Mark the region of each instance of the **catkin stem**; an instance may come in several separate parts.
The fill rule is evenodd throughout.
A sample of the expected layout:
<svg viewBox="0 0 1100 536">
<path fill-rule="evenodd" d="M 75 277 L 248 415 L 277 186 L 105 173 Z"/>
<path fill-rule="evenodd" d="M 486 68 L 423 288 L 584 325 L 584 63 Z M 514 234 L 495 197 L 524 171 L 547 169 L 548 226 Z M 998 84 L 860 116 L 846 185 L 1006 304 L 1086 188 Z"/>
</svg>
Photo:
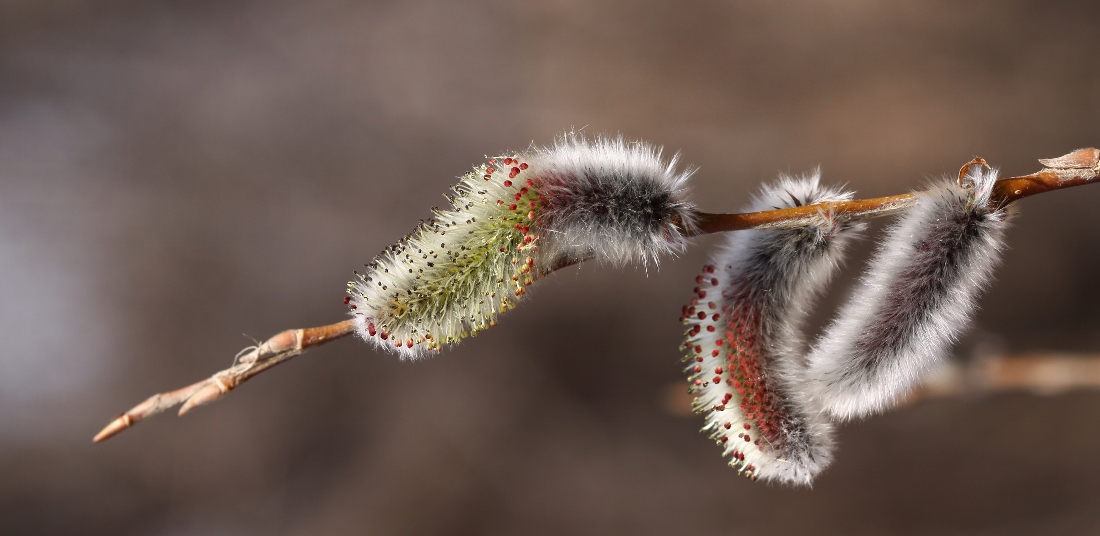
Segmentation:
<svg viewBox="0 0 1100 536">
<path fill-rule="evenodd" d="M 94 437 L 93 442 L 101 442 L 131 427 L 141 420 L 181 404 L 180 416 L 197 406 L 217 400 L 245 381 L 316 346 L 353 334 L 355 321 L 349 319 L 332 325 L 284 331 L 244 352 L 233 366 L 217 373 L 206 379 L 177 390 L 154 395 L 116 418 Z M 910 193 L 879 198 L 810 205 L 787 209 L 737 214 L 723 214 L 697 213 L 695 229 L 683 229 L 684 235 L 699 235 L 736 230 L 802 227 L 825 211 L 835 218 L 849 220 L 862 220 L 895 214 L 913 205 L 917 195 Z M 1040 171 L 1029 175 L 1002 179 L 995 184 L 991 202 L 1004 205 L 1035 194 L 1096 182 L 1100 174 L 1100 150 L 1090 148 L 1075 151 L 1059 158 L 1039 160 L 1045 167 Z M 960 180 L 971 165 L 986 165 L 984 160 L 976 159 L 964 165 L 960 173 Z M 553 267 L 554 271 L 576 263 L 569 261 Z"/>
</svg>

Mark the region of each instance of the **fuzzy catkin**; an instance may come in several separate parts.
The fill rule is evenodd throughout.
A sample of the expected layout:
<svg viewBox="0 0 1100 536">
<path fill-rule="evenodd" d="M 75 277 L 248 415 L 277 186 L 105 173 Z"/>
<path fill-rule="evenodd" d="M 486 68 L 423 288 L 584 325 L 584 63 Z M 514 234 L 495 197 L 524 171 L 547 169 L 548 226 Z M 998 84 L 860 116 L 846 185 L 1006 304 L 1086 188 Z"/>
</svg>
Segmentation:
<svg viewBox="0 0 1100 536">
<path fill-rule="evenodd" d="M 705 416 L 704 431 L 721 446 L 739 472 L 751 478 L 805 485 L 831 461 L 832 426 L 805 395 L 800 380 L 803 375 L 802 323 L 814 299 L 827 284 L 857 226 L 839 222 L 823 212 L 814 223 L 801 228 L 730 233 L 726 247 L 696 280 L 695 296 L 683 312 L 683 320 L 688 327 L 686 342 L 689 383 L 696 396 L 694 409 Z M 754 211 L 852 199 L 851 193 L 820 186 L 818 172 L 799 179 L 783 177 L 775 184 L 765 187 L 748 210 Z"/>
<path fill-rule="evenodd" d="M 844 420 L 879 412 L 894 404 L 897 398 L 905 394 L 948 349 L 968 323 L 979 293 L 986 287 L 1000 258 L 1009 211 L 989 203 L 997 171 L 973 166 L 961 185 L 953 179 L 944 180 L 919 195 L 919 203 L 904 214 L 889 231 L 853 295 L 808 356 L 809 369 L 807 386 L 820 406 L 837 419 Z"/>
<path fill-rule="evenodd" d="M 660 255 L 680 252 L 687 243 L 683 232 L 694 228 L 694 207 L 686 199 L 686 185 L 690 172 L 676 171 L 677 157 L 664 162 L 659 149 L 645 143 L 598 137 L 592 140 L 570 132 L 548 147 L 534 147 L 520 153 L 496 157 L 463 176 L 453 189 L 452 208 L 438 211 L 403 240 L 381 252 L 348 286 L 348 301 L 361 338 L 406 357 L 416 357 L 471 336 L 495 324 L 500 314 L 514 307 L 534 281 L 561 265 L 591 258 L 617 264 L 656 261 Z"/>
</svg>

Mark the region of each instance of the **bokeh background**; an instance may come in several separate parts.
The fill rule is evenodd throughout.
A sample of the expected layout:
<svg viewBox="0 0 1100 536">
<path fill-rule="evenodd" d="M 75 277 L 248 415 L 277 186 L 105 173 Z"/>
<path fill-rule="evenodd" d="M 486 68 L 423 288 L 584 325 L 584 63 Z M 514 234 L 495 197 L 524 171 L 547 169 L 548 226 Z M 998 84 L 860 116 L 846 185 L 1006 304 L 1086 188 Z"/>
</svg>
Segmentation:
<svg viewBox="0 0 1100 536">
<path fill-rule="evenodd" d="M 1003 394 L 933 400 L 841 428 L 836 462 L 810 490 L 761 485 L 736 476 L 693 419 L 670 409 L 669 390 L 681 389 L 678 314 L 717 236 L 700 239 L 688 253 L 651 270 L 584 265 L 547 278 L 496 328 L 432 360 L 403 363 L 352 339 L 336 342 L 252 381 L 223 401 L 181 419 L 159 416 L 100 446 L 89 440 L 110 418 L 154 392 L 186 385 L 228 365 L 237 349 L 286 328 L 318 325 L 343 319 L 343 288 L 354 270 L 426 217 L 458 175 L 490 153 L 545 143 L 569 127 L 651 140 L 698 166 L 693 195 L 706 210 L 729 211 L 742 205 L 761 180 L 822 165 L 827 180 L 847 184 L 866 197 L 900 193 L 981 155 L 1011 175 L 1036 171 L 1037 159 L 1100 143 L 1100 3 L 1028 1 L 537 1 L 149 1 L 1 0 L 0 21 L 0 532 L 5 534 L 300 535 L 349 534 L 1096 534 L 1100 528 L 1100 392 L 1077 392 L 1055 397 Z M 1099 352 L 1100 186 L 1045 195 L 1024 201 L 1003 269 L 957 354 L 961 360 L 983 352 Z M 864 244 L 823 306 L 820 322 L 843 295 L 871 247 Z"/>
</svg>

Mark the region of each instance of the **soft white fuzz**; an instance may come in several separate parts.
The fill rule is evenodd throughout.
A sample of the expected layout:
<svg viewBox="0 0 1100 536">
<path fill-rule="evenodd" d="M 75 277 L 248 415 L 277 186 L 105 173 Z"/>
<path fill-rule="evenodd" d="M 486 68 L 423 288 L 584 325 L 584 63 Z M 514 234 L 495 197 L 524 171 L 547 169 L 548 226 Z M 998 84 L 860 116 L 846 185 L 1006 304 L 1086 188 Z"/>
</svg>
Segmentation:
<svg viewBox="0 0 1100 536">
<path fill-rule="evenodd" d="M 551 147 L 533 147 L 522 153 L 496 157 L 463 176 L 453 189 L 452 208 L 435 211 L 435 217 L 377 256 L 348 286 L 348 300 L 361 338 L 406 357 L 417 357 L 495 325 L 497 317 L 525 295 L 527 286 L 556 267 L 591 257 L 615 263 L 656 261 L 659 255 L 681 251 L 686 242 L 681 230 L 694 228 L 693 208 L 684 197 L 689 172 L 676 172 L 676 158 L 662 162 L 659 149 L 643 143 L 614 138 L 587 139 L 572 132 L 561 137 Z"/>
<path fill-rule="evenodd" d="M 748 477 L 806 486 L 831 461 L 832 425 L 810 401 L 799 381 L 804 374 L 802 323 L 814 299 L 827 284 L 855 227 L 835 221 L 828 212 L 823 214 L 803 228 L 731 232 L 725 248 L 697 279 L 696 295 L 683 312 L 683 321 L 689 326 L 686 341 L 689 381 L 696 396 L 695 409 L 706 417 L 703 430 L 723 448 L 723 454 L 732 456 L 731 464 Z M 798 179 L 785 177 L 764 189 L 747 211 L 765 210 L 852 199 L 852 194 L 820 186 L 818 173 Z"/>
<path fill-rule="evenodd" d="M 809 356 L 808 386 L 819 405 L 836 418 L 843 420 L 883 411 L 908 391 L 936 361 L 940 360 L 967 324 L 977 296 L 988 283 L 1000 257 L 1008 211 L 988 206 L 997 171 L 974 166 L 961 187 L 954 179 L 944 180 L 920 196 L 919 203 L 901 216 L 881 244 L 858 288 Z"/>
<path fill-rule="evenodd" d="M 590 142 L 574 132 L 559 138 L 553 146 L 534 149 L 528 158 L 539 171 L 540 193 L 547 203 L 539 222 L 545 232 L 540 237 L 541 255 L 549 262 L 574 261 L 592 257 L 618 264 L 657 261 L 661 255 L 681 252 L 686 244 L 681 230 L 693 227 L 694 208 L 686 199 L 686 186 L 692 171 L 677 171 L 678 155 L 665 162 L 661 157 L 661 149 L 641 142 L 628 142 L 621 138 L 597 138 Z"/>
</svg>

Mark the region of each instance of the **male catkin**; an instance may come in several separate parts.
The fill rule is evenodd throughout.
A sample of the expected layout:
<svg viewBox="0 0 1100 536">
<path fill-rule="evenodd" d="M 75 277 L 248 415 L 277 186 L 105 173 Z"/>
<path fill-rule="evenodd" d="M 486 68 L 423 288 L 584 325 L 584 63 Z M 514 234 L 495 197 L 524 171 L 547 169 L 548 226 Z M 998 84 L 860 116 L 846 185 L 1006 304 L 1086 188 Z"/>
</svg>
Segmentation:
<svg viewBox="0 0 1100 536">
<path fill-rule="evenodd" d="M 695 410 L 705 416 L 704 431 L 732 457 L 731 464 L 748 477 L 805 485 L 831 461 L 832 426 L 808 399 L 800 382 L 803 374 L 802 322 L 817 295 L 827 284 L 857 227 L 837 221 L 823 211 L 811 225 L 792 229 L 747 231 L 730 234 L 724 249 L 696 280 L 695 296 L 683 312 L 683 321 L 689 326 L 686 342 L 689 382 L 696 397 Z M 851 199 L 851 193 L 820 186 L 818 173 L 798 179 L 785 177 L 764 188 L 748 210 L 755 211 Z"/>
<path fill-rule="evenodd" d="M 686 199 L 686 184 L 691 172 L 677 171 L 677 157 L 663 161 L 660 150 L 648 144 L 601 137 L 590 140 L 570 132 L 548 147 L 534 147 L 521 153 L 496 157 L 463 176 L 453 190 L 450 210 L 436 210 L 434 218 L 422 224 L 400 242 L 384 250 L 348 286 L 348 300 L 361 338 L 407 357 L 417 357 L 427 350 L 437 350 L 494 325 L 500 314 L 514 307 L 534 281 L 560 265 L 593 258 L 617 264 L 629 262 L 654 262 L 662 255 L 681 251 L 687 242 L 682 230 L 693 228 L 694 208 Z"/>
</svg>

